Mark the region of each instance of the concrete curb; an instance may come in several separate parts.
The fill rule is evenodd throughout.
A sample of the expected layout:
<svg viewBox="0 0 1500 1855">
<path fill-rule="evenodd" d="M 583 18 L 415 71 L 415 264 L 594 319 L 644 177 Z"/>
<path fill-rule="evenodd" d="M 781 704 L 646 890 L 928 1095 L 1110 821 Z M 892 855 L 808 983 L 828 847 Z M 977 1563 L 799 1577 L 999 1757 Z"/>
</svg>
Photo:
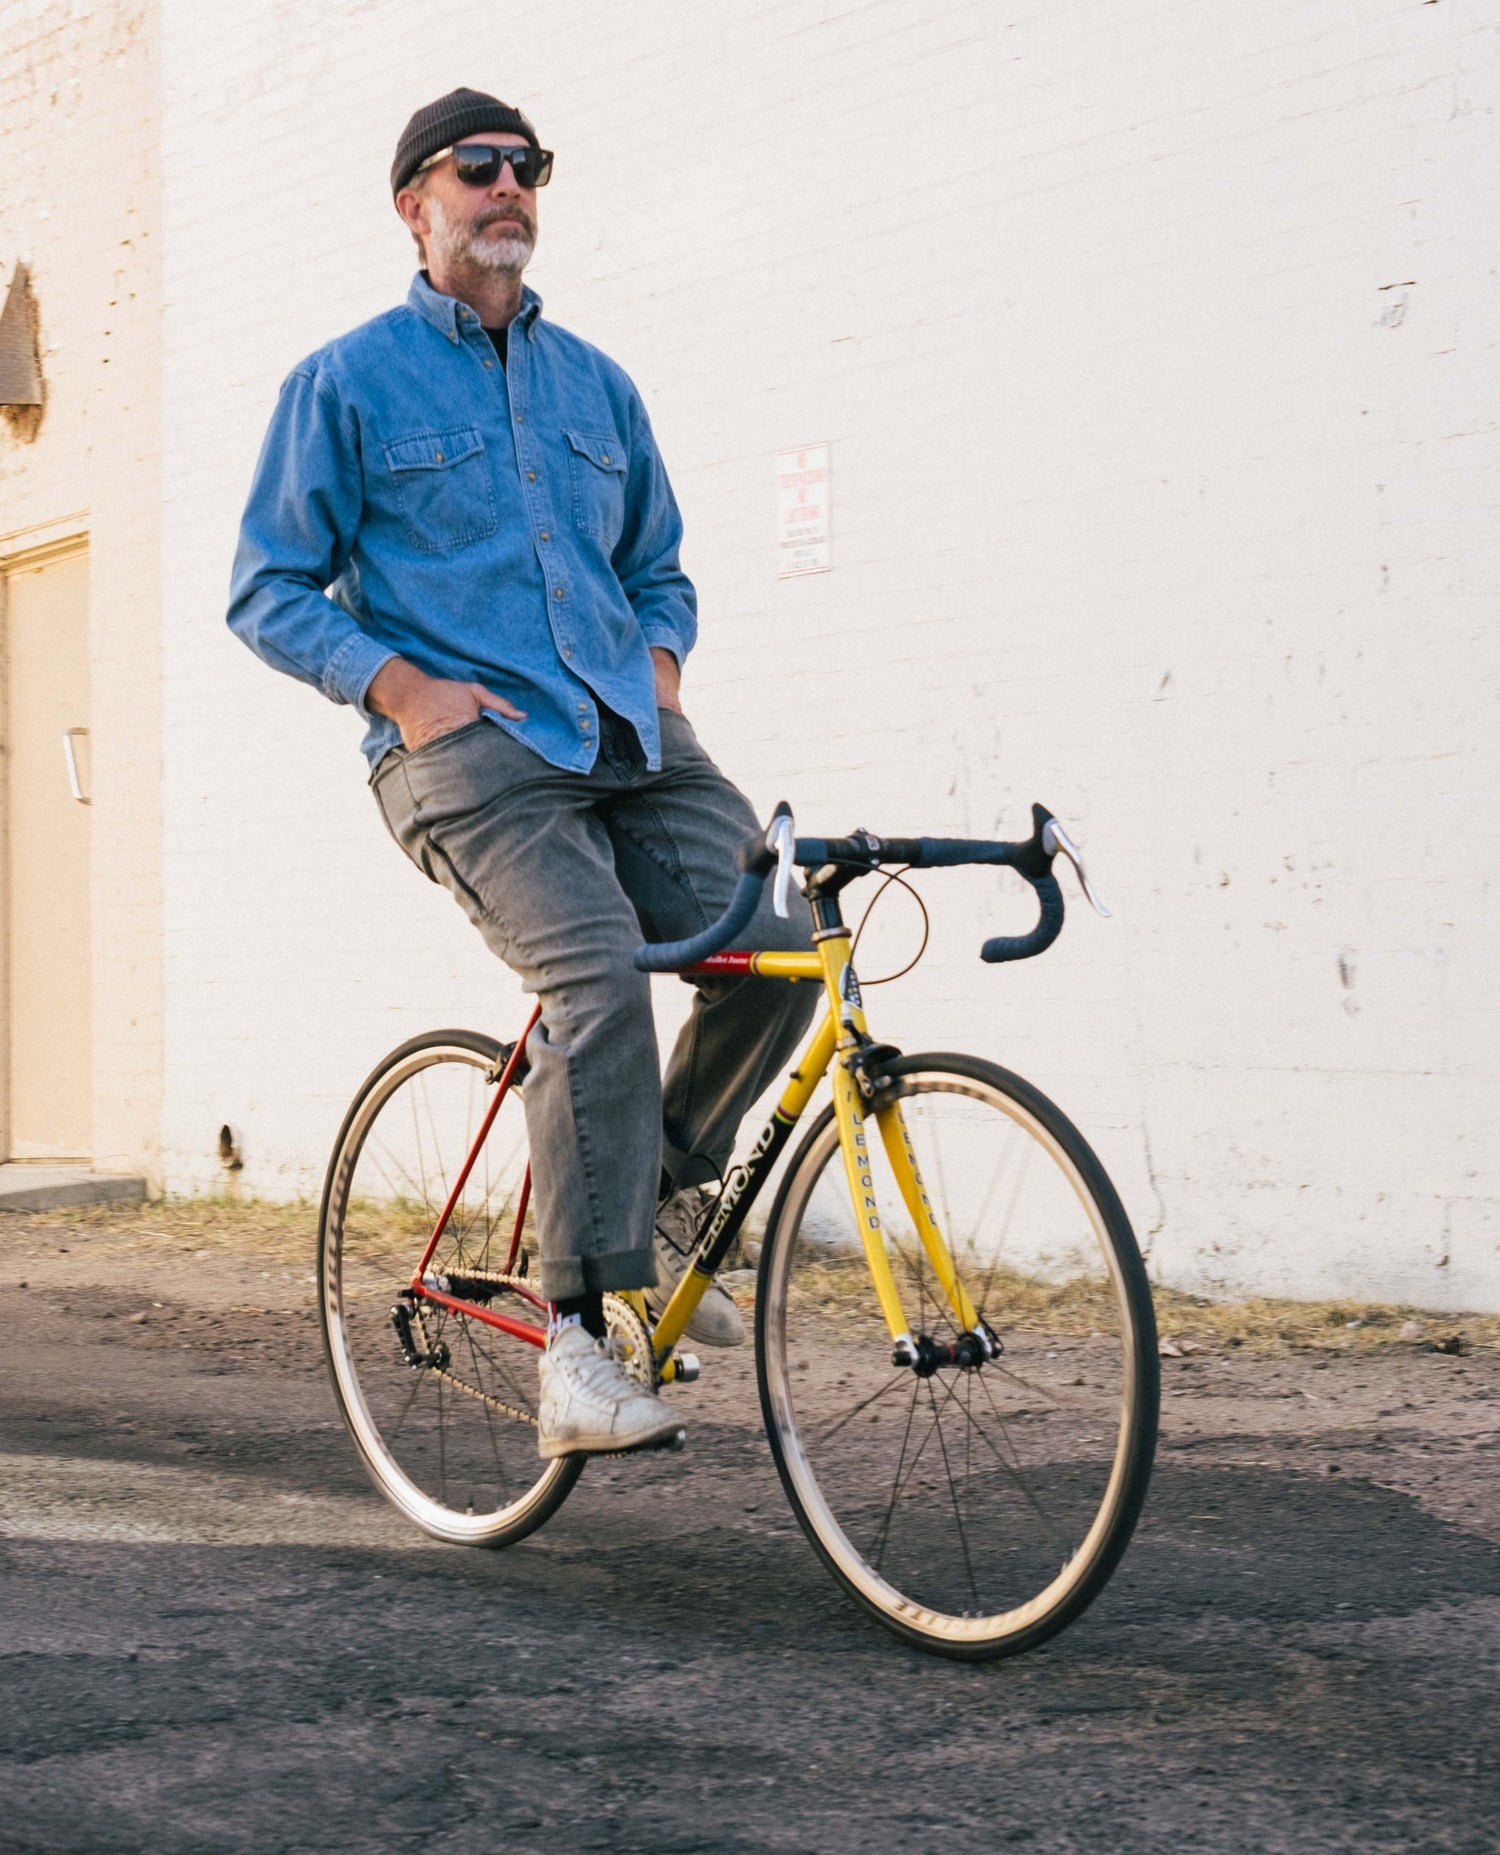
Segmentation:
<svg viewBox="0 0 1500 1855">
<path fill-rule="evenodd" d="M 147 1196 L 145 1179 L 129 1175 L 95 1174 L 82 1167 L 0 1164 L 0 1211 L 29 1211 L 108 1203 L 141 1203 Z"/>
</svg>

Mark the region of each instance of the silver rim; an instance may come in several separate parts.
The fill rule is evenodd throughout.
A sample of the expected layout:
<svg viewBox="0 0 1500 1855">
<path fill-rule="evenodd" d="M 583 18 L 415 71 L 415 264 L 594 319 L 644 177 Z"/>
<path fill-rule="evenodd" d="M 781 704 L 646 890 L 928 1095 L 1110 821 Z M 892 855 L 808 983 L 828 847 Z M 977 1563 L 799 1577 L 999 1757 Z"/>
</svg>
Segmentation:
<svg viewBox="0 0 1500 1855">
<path fill-rule="evenodd" d="M 535 1429 L 433 1374 L 413 1371 L 402 1358 L 387 1312 L 421 1251 L 405 1227 L 434 1222 L 482 1119 L 487 1060 L 455 1043 L 415 1051 L 380 1078 L 361 1105 L 339 1151 L 320 1254 L 320 1285 L 332 1368 L 347 1420 L 364 1459 L 386 1497 L 425 1532 L 450 1543 L 477 1545 L 520 1530 L 576 1477 L 579 1464 L 565 1457 L 546 1464 L 536 1455 Z M 535 1351 L 523 1341 L 507 1339 L 460 1317 L 439 1315 L 428 1328 L 445 1339 L 471 1387 L 516 1410 L 535 1409 Z M 501 1124 L 513 1110 L 508 1099 L 455 1215 L 467 1212 L 467 1259 L 478 1268 L 505 1234 L 515 1142 L 501 1143 Z M 500 1482 L 502 1449 L 514 1491 L 478 1511 L 443 1498 L 458 1448 L 482 1456 L 488 1444 Z M 360 1226 L 376 1224 L 388 1205 L 401 1228 L 388 1274 L 360 1254 Z M 465 1109 L 461 1122 L 443 1125 L 443 1111 L 453 1109 L 455 1066 L 461 1066 Z M 423 1486 L 413 1471 L 415 1456 L 432 1457 L 440 1487 Z M 496 1368 L 503 1347 L 516 1359 L 516 1370 Z M 432 1072 L 442 1069 L 443 1101 L 436 1101 Z M 521 1486 L 528 1449 L 535 1478 Z M 390 1125 L 411 1113 L 412 1132 Z M 361 1197 L 373 1187 L 386 1197 Z M 519 1128 L 519 1099 L 512 1112 Z"/>
<path fill-rule="evenodd" d="M 959 1261 L 965 1284 L 1007 1346 L 996 1365 L 923 1381 L 889 1364 L 890 1342 L 868 1287 L 854 1343 L 835 1333 L 842 1314 L 837 1287 L 809 1293 L 794 1276 L 824 1284 L 843 1254 L 829 1205 L 848 1204 L 835 1121 L 825 1126 L 790 1183 L 768 1259 L 764 1371 L 770 1411 L 788 1478 L 807 1524 L 839 1573 L 864 1601 L 909 1631 L 957 1647 L 991 1645 L 1027 1631 L 1074 1599 L 1108 1543 L 1127 1489 L 1138 1386 L 1136 1327 L 1108 1223 L 1073 1161 L 1038 1118 L 1000 1089 L 952 1071 L 935 1070 L 903 1077 L 904 1105 L 927 1187 L 945 1232 L 966 1229 L 976 1206 L 986 1206 Z M 954 1163 L 921 1128 L 925 1105 L 939 1098 L 964 1100 L 999 1117 L 998 1183 Z M 925 1264 L 910 1223 L 904 1229 L 890 1176 L 878 1194 L 890 1254 L 910 1319 L 919 1320 L 909 1287 Z M 1027 1225 L 1030 1204 L 1045 1200 L 1053 1229 L 1066 1193 L 1091 1264 L 1053 1238 L 1050 1254 Z M 1011 1498 L 985 1496 L 984 1525 L 1000 1529 L 993 1576 L 979 1569 L 982 1539 L 973 1502 L 977 1456 L 982 1484 Z M 895 1507 L 907 1500 L 923 1517 L 902 1568 L 891 1565 Z M 1028 1594 L 989 1606 L 989 1591 L 1006 1583 L 998 1568 L 1042 1563 L 1053 1561 L 1030 1580 Z M 952 1537 L 953 1575 L 922 1562 L 942 1523 Z M 938 1485 L 924 1508 L 923 1453 L 931 1444 Z M 848 1259 L 849 1282 L 869 1284 L 868 1269 L 856 1244 Z M 935 1598 L 933 1585 L 961 1591 L 962 1603 Z M 1047 1402 L 1008 1419 L 1004 1404 Z M 895 1409 L 889 1443 L 872 1439 Z M 1105 1404 L 1117 1405 L 1112 1429 L 1099 1424 Z M 1027 1185 L 1030 1176 L 1053 1181 L 1045 1195 Z M 923 1313 L 937 1320 L 936 1297 L 923 1296 Z M 976 1446 L 974 1406 L 988 1435 Z M 807 1356 L 823 1335 L 822 1360 Z M 904 1442 L 896 1436 L 907 1397 Z M 943 1436 L 950 1414 L 957 1438 Z M 838 1374 L 835 1396 L 823 1384 Z"/>
</svg>

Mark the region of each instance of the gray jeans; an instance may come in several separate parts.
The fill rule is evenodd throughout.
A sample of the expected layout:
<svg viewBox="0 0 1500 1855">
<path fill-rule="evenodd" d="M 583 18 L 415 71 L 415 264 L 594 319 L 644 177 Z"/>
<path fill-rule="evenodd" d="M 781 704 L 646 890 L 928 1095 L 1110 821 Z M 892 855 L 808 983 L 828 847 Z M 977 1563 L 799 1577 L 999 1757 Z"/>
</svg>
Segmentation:
<svg viewBox="0 0 1500 1855">
<path fill-rule="evenodd" d="M 817 1004 L 816 986 L 750 976 L 699 980 L 692 1010 L 661 1080 L 647 976 L 634 969 L 631 955 L 642 939 L 672 940 L 698 932 L 724 911 L 737 878 L 733 852 L 758 826 L 751 805 L 712 763 L 684 716 L 661 710 L 662 768 L 649 772 L 633 728 L 605 710 L 596 765 L 587 775 L 554 767 L 488 720 L 479 720 L 413 752 L 395 749 L 380 762 L 371 782 L 392 836 L 428 877 L 450 889 L 491 948 L 541 1001 L 541 1020 L 528 1045 L 532 1068 L 524 1089 L 543 1291 L 551 1299 L 651 1285 L 653 1216 L 663 1167 L 678 1186 L 711 1181 L 727 1168 L 740 1119 L 789 1059 Z M 807 905 L 794 890 L 791 920 L 773 915 L 769 884 L 758 913 L 737 944 L 758 949 L 804 949 L 811 943 Z"/>
</svg>

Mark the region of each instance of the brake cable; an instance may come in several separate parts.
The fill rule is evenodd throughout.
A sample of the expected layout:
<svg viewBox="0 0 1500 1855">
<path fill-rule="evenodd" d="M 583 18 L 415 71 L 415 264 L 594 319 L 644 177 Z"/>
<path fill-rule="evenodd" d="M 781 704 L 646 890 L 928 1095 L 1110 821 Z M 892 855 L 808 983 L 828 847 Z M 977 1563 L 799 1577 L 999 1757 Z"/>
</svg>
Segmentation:
<svg viewBox="0 0 1500 1855">
<path fill-rule="evenodd" d="M 849 957 L 851 964 L 866 926 L 877 904 L 892 884 L 897 884 L 908 892 L 916 902 L 921 914 L 923 923 L 922 939 L 916 953 L 907 964 L 892 973 L 876 979 L 860 979 L 861 989 L 890 983 L 911 971 L 924 956 L 930 937 L 930 916 L 920 895 L 915 887 L 905 880 L 904 873 L 912 865 L 903 865 L 900 870 L 889 871 L 865 908 L 851 945 Z"/>
</svg>

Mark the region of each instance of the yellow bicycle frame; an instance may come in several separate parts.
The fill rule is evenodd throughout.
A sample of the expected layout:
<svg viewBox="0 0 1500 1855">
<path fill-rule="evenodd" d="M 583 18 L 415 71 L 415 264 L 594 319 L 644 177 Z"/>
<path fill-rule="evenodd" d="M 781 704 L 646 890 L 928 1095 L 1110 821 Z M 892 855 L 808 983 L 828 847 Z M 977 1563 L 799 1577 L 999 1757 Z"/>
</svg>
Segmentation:
<svg viewBox="0 0 1500 1855">
<path fill-rule="evenodd" d="M 721 1203 L 731 1208 L 752 1181 L 751 1167 L 774 1147 L 778 1152 L 830 1066 L 841 1151 L 857 1225 L 881 1311 L 894 1343 L 912 1338 L 888 1258 L 871 1172 L 865 1104 L 849 1062 L 869 1035 L 853 964 L 849 931 L 828 933 L 813 952 L 764 952 L 751 955 L 749 970 L 765 976 L 822 983 L 829 1003 L 749 1161 L 731 1173 Z M 928 1259 L 963 1331 L 973 1330 L 979 1317 L 963 1286 L 925 1188 L 898 1098 L 876 1109 L 874 1117 L 887 1157 Z M 713 1278 L 713 1271 L 696 1263 L 685 1271 L 655 1327 L 652 1342 L 665 1381 L 675 1377 L 674 1349 Z"/>
</svg>

